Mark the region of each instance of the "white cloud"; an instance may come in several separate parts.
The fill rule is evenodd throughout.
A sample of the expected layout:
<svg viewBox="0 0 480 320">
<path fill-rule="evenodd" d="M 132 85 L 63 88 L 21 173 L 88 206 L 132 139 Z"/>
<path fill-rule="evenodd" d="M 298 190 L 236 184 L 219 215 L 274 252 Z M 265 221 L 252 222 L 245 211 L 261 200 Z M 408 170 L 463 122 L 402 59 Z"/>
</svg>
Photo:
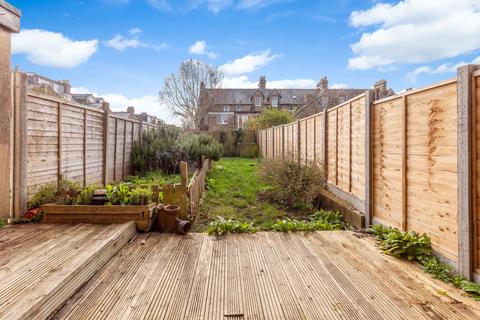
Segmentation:
<svg viewBox="0 0 480 320">
<path fill-rule="evenodd" d="M 316 81 L 311 79 L 284 79 L 280 80 L 267 81 L 267 88 L 277 88 L 281 89 L 294 88 L 316 88 Z M 226 77 L 223 79 L 222 86 L 224 88 L 258 88 L 258 81 L 250 81 L 246 74 L 238 77 Z"/>
<path fill-rule="evenodd" d="M 98 40 L 77 41 L 69 38 L 59 33 L 36 29 L 23 29 L 20 33 L 12 35 L 12 54 L 25 54 L 28 60 L 33 63 L 38 65 L 67 68 L 74 67 L 86 62 L 96 51 L 98 46 Z"/>
<path fill-rule="evenodd" d="M 102 97 L 105 101 L 109 103 L 112 111 L 126 111 L 128 106 L 133 106 L 136 113 L 146 112 L 148 114 L 156 116 L 170 124 L 181 125 L 181 121 L 179 117 L 173 116 L 166 106 L 161 104 L 158 96 L 150 95 L 146 95 L 144 96 L 131 98 L 119 93 L 98 94 L 89 90 L 87 87 L 72 87 L 71 92 L 74 93 L 83 94 L 90 93 L 96 96 Z"/>
<path fill-rule="evenodd" d="M 124 51 L 129 48 L 136 48 L 140 46 L 141 42 L 138 38 L 134 37 L 135 38 L 126 38 L 123 36 L 119 34 L 117 34 L 111 39 L 105 42 L 105 44 L 109 47 L 113 48 L 120 51 Z"/>
<path fill-rule="evenodd" d="M 257 54 L 250 54 L 241 58 L 236 59 L 228 62 L 220 67 L 220 70 L 224 72 L 225 74 L 236 75 L 249 73 L 263 66 L 280 57 L 280 55 L 276 54 L 272 54 L 270 50 L 267 50 Z"/>
<path fill-rule="evenodd" d="M 477 33 L 480 28 L 480 0 L 438 0 L 434 1 L 416 0 L 404 0 L 395 4 L 379 3 L 367 10 L 353 12 L 350 17 L 350 22 L 353 27 L 358 28 L 370 27 L 374 30 L 364 32 L 358 42 L 352 45 L 352 50 L 356 57 L 349 59 L 348 66 L 353 69 L 364 69 L 379 68 L 397 64 L 414 63 L 423 63 L 470 53 L 480 48 L 480 38 Z"/>
<path fill-rule="evenodd" d="M 216 14 L 225 9 L 229 7 L 233 4 L 233 1 L 231 0 L 208 0 L 207 5 L 208 9 L 214 13 Z"/>
<path fill-rule="evenodd" d="M 129 33 L 132 35 L 134 35 L 142 33 L 142 29 L 135 27 L 133 27 L 129 29 Z"/>
<path fill-rule="evenodd" d="M 207 50 L 207 44 L 205 40 L 199 40 L 189 47 L 189 52 L 190 54 L 201 55 L 205 55 L 209 57 L 210 59 L 214 59 L 217 58 L 217 54 L 213 52 Z"/>
<path fill-rule="evenodd" d="M 173 10 L 168 1 L 166 0 L 147 0 L 148 3 L 154 8 L 158 10 L 165 11 L 171 11 Z"/>
<path fill-rule="evenodd" d="M 131 38 L 127 38 L 122 35 L 118 34 L 111 39 L 105 42 L 105 45 L 120 51 L 125 51 L 126 49 L 133 48 L 133 49 L 141 47 L 144 48 L 148 48 L 159 51 L 169 48 L 168 44 L 164 43 L 158 44 L 160 45 L 146 43 L 140 40 L 136 35 Z M 132 34 L 132 28 L 129 32 Z M 138 33 L 140 32 L 135 32 Z"/>
<path fill-rule="evenodd" d="M 280 2 L 280 0 L 240 0 L 237 5 L 237 8 L 240 9 L 249 9 L 257 7 L 263 7 L 271 5 L 275 3 Z"/>
<path fill-rule="evenodd" d="M 462 62 L 464 61 L 453 64 L 454 63 L 444 63 L 436 67 L 424 66 L 417 67 L 416 69 L 408 73 L 405 77 L 409 82 L 416 83 L 417 77 L 423 74 L 443 74 L 456 72 L 458 68 L 464 65 L 468 64 L 468 62 Z M 470 63 L 475 64 L 480 64 L 480 56 L 476 58 Z"/>
</svg>

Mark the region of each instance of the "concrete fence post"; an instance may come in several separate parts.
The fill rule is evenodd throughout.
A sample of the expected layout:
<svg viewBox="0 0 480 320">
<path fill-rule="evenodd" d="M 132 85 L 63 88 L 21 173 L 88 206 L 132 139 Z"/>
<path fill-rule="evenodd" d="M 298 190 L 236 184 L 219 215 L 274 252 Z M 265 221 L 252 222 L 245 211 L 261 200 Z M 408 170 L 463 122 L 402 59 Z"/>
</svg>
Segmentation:
<svg viewBox="0 0 480 320">
<path fill-rule="evenodd" d="M 365 96 L 365 165 L 365 227 L 372 225 L 373 217 L 373 147 L 373 103 L 375 99 L 375 91 L 373 89 L 366 91 Z"/>
<path fill-rule="evenodd" d="M 0 218 L 7 219 L 13 217 L 12 195 L 14 182 L 13 181 L 13 142 L 11 138 L 13 131 L 12 84 L 12 77 L 10 68 L 11 38 L 11 33 L 17 33 L 20 29 L 20 11 L 4 1 L 0 1 L 0 97 L 0 197 Z"/>
<path fill-rule="evenodd" d="M 474 137 L 473 132 L 475 115 L 474 96 L 474 86 L 472 73 L 480 68 L 480 66 L 469 65 L 458 68 L 457 75 L 457 149 L 458 217 L 458 272 L 462 274 L 466 279 L 471 280 L 473 275 L 474 262 L 473 233 L 473 216 L 475 208 L 474 193 L 473 187 L 475 178 L 474 175 L 474 147 Z"/>
</svg>

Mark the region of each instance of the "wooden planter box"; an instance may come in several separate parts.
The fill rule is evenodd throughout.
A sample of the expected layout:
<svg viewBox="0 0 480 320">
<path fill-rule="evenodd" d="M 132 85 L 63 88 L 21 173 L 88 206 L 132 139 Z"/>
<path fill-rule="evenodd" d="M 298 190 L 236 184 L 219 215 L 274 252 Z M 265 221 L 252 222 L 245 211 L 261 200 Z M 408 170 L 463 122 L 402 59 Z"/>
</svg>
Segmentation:
<svg viewBox="0 0 480 320">
<path fill-rule="evenodd" d="M 136 221 L 137 230 L 142 231 L 149 231 L 152 225 L 155 211 L 158 204 L 152 203 L 148 205 L 127 205 L 123 206 L 119 205 L 106 206 L 98 205 L 64 205 L 48 204 L 40 206 L 40 213 L 43 214 L 43 222 L 52 223 L 89 223 L 108 224 L 123 223 L 131 221 Z"/>
</svg>

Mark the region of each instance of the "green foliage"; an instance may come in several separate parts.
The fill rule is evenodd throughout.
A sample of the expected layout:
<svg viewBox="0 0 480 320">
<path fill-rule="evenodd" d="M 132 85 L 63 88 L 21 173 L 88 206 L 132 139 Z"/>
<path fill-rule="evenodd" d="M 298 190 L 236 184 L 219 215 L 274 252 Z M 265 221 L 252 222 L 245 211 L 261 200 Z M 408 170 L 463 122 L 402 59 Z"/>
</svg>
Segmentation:
<svg viewBox="0 0 480 320">
<path fill-rule="evenodd" d="M 304 165 L 299 164 L 294 157 L 288 156 L 286 159 L 264 160 L 259 173 L 260 181 L 269 186 L 263 194 L 269 200 L 282 206 L 295 209 L 302 208 L 311 208 L 313 201 L 317 195 L 319 190 L 324 186 L 325 180 L 322 168 L 312 163 L 308 163 Z"/>
<path fill-rule="evenodd" d="M 92 202 L 94 193 L 96 190 L 101 188 L 100 186 L 96 185 L 92 185 L 87 187 L 82 190 L 81 191 L 77 198 L 77 204 L 82 205 L 90 205 Z"/>
<path fill-rule="evenodd" d="M 220 216 L 218 216 L 216 220 L 212 221 L 209 225 L 207 231 L 209 235 L 214 234 L 221 235 L 231 233 L 255 233 L 257 230 L 252 223 L 246 222 L 241 222 L 237 220 L 233 219 L 226 219 Z"/>
<path fill-rule="evenodd" d="M 272 230 L 283 232 L 302 231 L 314 231 L 333 230 L 337 230 L 341 228 L 342 224 L 342 219 L 340 213 L 323 210 L 320 210 L 310 216 L 308 220 L 301 220 L 291 219 L 287 218 L 282 220 L 277 220 L 276 223 L 271 226 Z"/>
<path fill-rule="evenodd" d="M 4 227 L 6 224 L 6 220 L 2 219 L 0 219 L 0 229 Z"/>
<path fill-rule="evenodd" d="M 289 123 L 295 121 L 295 117 L 293 116 L 291 112 L 285 110 L 274 108 L 267 108 L 262 111 L 260 115 L 253 119 L 249 120 L 248 124 L 249 128 L 255 130 L 262 129 L 266 129 L 271 127 Z"/>
<path fill-rule="evenodd" d="M 44 204 L 50 203 L 54 203 L 56 199 L 57 188 L 56 184 L 52 183 L 51 183 L 41 186 L 32 198 L 27 207 L 30 209 L 36 208 Z"/>
<path fill-rule="evenodd" d="M 192 134 L 185 135 L 181 141 L 181 145 L 187 156 L 191 161 L 196 161 L 201 162 L 202 156 L 217 161 L 222 157 L 223 151 L 223 145 L 215 140 L 212 136 L 205 134 Z"/>
<path fill-rule="evenodd" d="M 149 130 L 142 133 L 142 143 L 139 142 L 135 142 L 132 150 L 132 167 L 135 172 L 144 173 L 159 169 L 168 174 L 176 173 L 179 163 L 185 158 L 185 154 L 179 143 L 181 131 L 179 128 L 171 126 L 162 126 L 158 128 Z"/>
<path fill-rule="evenodd" d="M 472 282 L 466 281 L 463 276 L 455 273 L 450 265 L 444 263 L 439 259 L 432 255 L 431 244 L 430 238 L 425 234 L 420 235 L 412 231 L 406 232 L 402 232 L 397 229 L 380 225 L 376 225 L 368 230 L 370 231 L 380 243 L 380 248 L 386 253 L 401 258 L 418 261 L 422 266 L 424 271 L 435 278 L 445 282 L 450 283 L 466 292 L 476 300 L 480 301 L 480 285 Z"/>
<path fill-rule="evenodd" d="M 152 202 L 153 194 L 154 193 L 150 190 L 152 189 L 140 188 L 135 188 L 130 191 L 130 194 L 129 205 L 146 205 Z"/>
<path fill-rule="evenodd" d="M 146 173 L 141 176 L 132 176 L 126 177 L 123 181 L 127 183 L 131 183 L 132 185 L 139 186 L 145 186 L 160 185 L 180 183 L 180 175 L 176 174 L 168 175 L 159 170 L 155 170 Z"/>
<path fill-rule="evenodd" d="M 420 263 L 423 265 L 423 269 L 426 273 L 430 274 L 435 278 L 441 280 L 445 282 L 450 282 L 455 283 L 452 280 L 452 267 L 440 261 L 437 257 L 430 256 L 423 259 Z"/>
</svg>

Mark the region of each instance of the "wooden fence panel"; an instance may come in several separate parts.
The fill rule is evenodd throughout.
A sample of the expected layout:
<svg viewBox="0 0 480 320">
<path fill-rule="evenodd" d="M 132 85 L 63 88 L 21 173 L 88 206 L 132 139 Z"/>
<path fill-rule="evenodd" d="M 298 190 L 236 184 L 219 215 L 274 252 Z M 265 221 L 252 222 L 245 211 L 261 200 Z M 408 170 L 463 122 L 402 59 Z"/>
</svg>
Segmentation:
<svg viewBox="0 0 480 320">
<path fill-rule="evenodd" d="M 324 142 L 325 128 L 323 112 L 321 114 L 317 115 L 314 118 L 315 130 L 314 149 L 314 157 L 316 164 L 321 165 L 324 159 L 323 160 L 324 154 Z"/>
<path fill-rule="evenodd" d="M 58 177 L 58 102 L 46 100 L 38 97 L 29 95 L 26 100 L 27 116 L 26 123 L 27 129 L 27 197 L 30 199 L 40 186 L 50 183 L 57 183 Z"/>
<path fill-rule="evenodd" d="M 300 146 L 298 151 L 300 152 L 299 158 L 300 162 L 300 163 L 304 164 L 306 161 L 306 154 L 307 136 L 307 132 L 306 121 L 307 120 L 303 119 L 299 121 L 300 136 L 298 138 L 298 142 Z"/>
<path fill-rule="evenodd" d="M 62 104 L 61 115 L 61 129 L 60 133 L 61 141 L 61 173 L 63 178 L 78 182 L 79 184 L 83 185 L 84 163 L 84 150 L 85 146 L 84 135 L 84 109 L 64 104 Z"/>
<path fill-rule="evenodd" d="M 117 146 L 116 143 L 117 139 L 116 135 L 117 129 L 117 119 L 110 116 L 109 120 L 109 130 L 107 140 L 108 138 L 108 142 L 107 159 L 108 164 L 107 181 L 111 182 L 115 181 L 116 163 L 116 150 Z"/>
<path fill-rule="evenodd" d="M 307 119 L 306 120 L 306 161 L 311 162 L 311 163 L 315 162 L 315 158 L 316 154 L 315 155 L 316 125 L 316 117 L 311 117 Z"/>
<path fill-rule="evenodd" d="M 358 99 L 351 101 L 351 152 L 350 175 L 351 173 L 350 182 L 350 192 L 359 199 L 364 200 L 365 198 L 365 156 L 366 158 L 365 149 L 365 96 L 363 95 Z"/>
<path fill-rule="evenodd" d="M 338 151 L 337 132 L 338 124 L 337 126 L 338 114 L 338 109 L 332 109 L 327 112 L 327 167 L 328 174 L 327 178 L 327 182 L 333 185 L 337 185 L 338 169 Z"/>
<path fill-rule="evenodd" d="M 99 185 L 103 184 L 103 170 L 104 162 L 103 164 L 104 154 L 104 113 L 88 110 L 86 112 L 87 119 L 86 138 L 86 184 L 90 185 L 94 184 Z"/>
<path fill-rule="evenodd" d="M 402 210 L 401 200 L 402 198 L 402 147 L 400 142 L 402 141 L 402 98 L 398 97 L 393 99 L 373 105 L 373 177 L 372 181 L 373 195 L 373 217 L 378 222 L 401 228 Z"/>
<path fill-rule="evenodd" d="M 335 185 L 343 191 L 348 192 L 350 183 L 349 179 L 350 177 L 350 114 L 349 103 L 337 108 L 337 116 L 338 116 L 336 133 L 337 145 L 337 182 Z"/>
<path fill-rule="evenodd" d="M 445 257 L 453 261 L 457 261 L 458 244 L 457 229 L 457 197 L 452 195 L 457 195 L 457 111 L 455 107 L 457 100 L 456 81 L 446 85 L 414 93 L 406 97 L 407 113 L 407 143 L 406 196 L 407 213 L 405 229 L 412 229 L 418 232 L 427 233 L 431 237 L 433 246 Z"/>
<path fill-rule="evenodd" d="M 117 181 L 122 180 L 124 171 L 123 173 L 124 148 L 125 126 L 125 120 L 121 119 L 117 119 L 116 134 L 116 141 L 115 143 L 116 147 L 115 154 L 115 173 L 114 180 Z"/>
</svg>

